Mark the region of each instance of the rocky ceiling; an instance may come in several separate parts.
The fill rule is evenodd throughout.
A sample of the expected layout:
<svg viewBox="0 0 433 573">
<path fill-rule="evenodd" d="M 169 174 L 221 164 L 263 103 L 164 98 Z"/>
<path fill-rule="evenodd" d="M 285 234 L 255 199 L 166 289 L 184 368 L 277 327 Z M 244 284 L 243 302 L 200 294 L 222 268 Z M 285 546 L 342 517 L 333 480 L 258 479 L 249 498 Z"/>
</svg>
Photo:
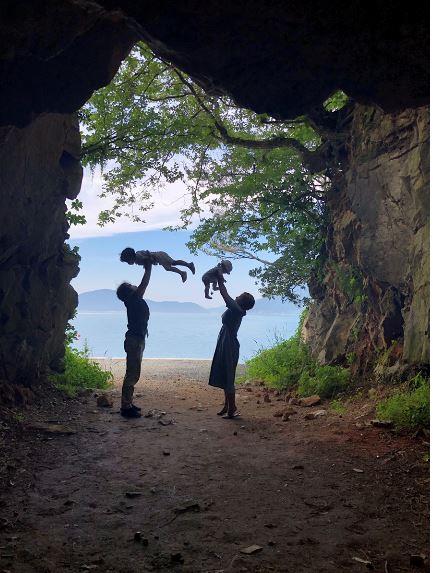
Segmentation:
<svg viewBox="0 0 433 573">
<path fill-rule="evenodd" d="M 43 111 L 69 112 L 78 109 L 90 96 L 93 90 L 109 82 L 125 55 L 138 38 L 144 38 L 157 53 L 175 63 L 211 90 L 228 93 L 238 102 L 257 111 L 287 117 L 300 115 L 319 105 L 335 90 L 343 89 L 357 101 L 376 104 L 389 112 L 421 105 L 428 101 L 429 85 L 428 39 L 429 5 L 425 0 L 413 3 L 390 0 L 340 0 L 327 2 L 312 0 L 273 1 L 253 0 L 156 0 L 140 1 L 126 0 L 3 0 L 0 7 L 0 124 L 23 125 Z"/>
</svg>

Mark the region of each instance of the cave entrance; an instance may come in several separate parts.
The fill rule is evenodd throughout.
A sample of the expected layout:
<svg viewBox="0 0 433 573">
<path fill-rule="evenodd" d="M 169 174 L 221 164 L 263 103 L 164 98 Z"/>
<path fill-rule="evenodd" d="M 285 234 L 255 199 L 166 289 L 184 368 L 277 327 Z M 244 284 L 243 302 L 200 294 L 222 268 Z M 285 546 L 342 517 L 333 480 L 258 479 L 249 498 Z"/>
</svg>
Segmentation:
<svg viewBox="0 0 433 573">
<path fill-rule="evenodd" d="M 247 289 L 260 299 L 249 329 L 241 337 L 241 361 L 251 358 L 259 349 L 293 335 L 297 327 L 308 278 L 315 266 L 325 238 L 326 192 L 330 184 L 326 154 L 328 142 L 318 125 L 320 121 L 334 122 L 336 130 L 350 108 L 347 96 L 341 91 L 331 95 L 313 120 L 305 117 L 283 120 L 241 108 L 228 96 L 211 94 L 173 65 L 155 55 L 143 42 L 135 46 L 110 84 L 94 94 L 78 114 L 83 138 L 81 157 L 85 170 L 80 197 L 69 202 L 70 248 L 79 252 L 81 271 L 72 284 L 79 292 L 78 313 L 73 322 L 78 336 L 71 345 L 93 356 L 118 359 L 124 355 L 123 339 L 126 323 L 126 314 L 114 291 L 123 279 L 137 285 L 141 278 L 140 268 L 119 262 L 119 252 L 131 245 L 137 250 L 168 251 L 175 259 L 194 260 L 197 271 L 184 286 L 179 277 L 155 268 L 147 293 L 151 310 L 150 336 L 146 344 L 145 358 L 211 359 L 219 328 L 217 314 L 225 304 L 217 293 L 211 301 L 204 299 L 201 275 L 222 258 L 235 260 L 229 283 L 233 296 Z M 261 299 L 263 295 L 280 297 L 279 301 Z"/>
</svg>

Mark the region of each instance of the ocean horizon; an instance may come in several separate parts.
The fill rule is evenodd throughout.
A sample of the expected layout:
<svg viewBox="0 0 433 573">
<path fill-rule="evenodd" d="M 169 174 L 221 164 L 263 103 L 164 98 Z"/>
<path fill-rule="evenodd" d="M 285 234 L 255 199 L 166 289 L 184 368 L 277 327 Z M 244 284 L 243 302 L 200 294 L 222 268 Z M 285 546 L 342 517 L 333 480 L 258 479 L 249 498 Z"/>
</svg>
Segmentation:
<svg viewBox="0 0 433 573">
<path fill-rule="evenodd" d="M 200 313 L 170 312 L 151 312 L 148 329 L 150 334 L 146 339 L 146 347 L 142 358 L 161 359 L 208 360 L 212 358 L 221 324 L 221 312 Z M 120 359 L 125 357 L 123 345 L 125 332 L 127 327 L 126 313 L 122 311 L 86 311 L 79 311 L 72 322 L 78 334 L 78 339 L 73 343 L 73 347 L 82 350 L 87 347 L 92 357 Z M 298 325 L 301 308 L 292 314 L 276 315 L 259 315 L 249 314 L 243 319 L 238 335 L 240 346 L 240 363 L 249 359 L 259 351 L 293 335 Z"/>
</svg>

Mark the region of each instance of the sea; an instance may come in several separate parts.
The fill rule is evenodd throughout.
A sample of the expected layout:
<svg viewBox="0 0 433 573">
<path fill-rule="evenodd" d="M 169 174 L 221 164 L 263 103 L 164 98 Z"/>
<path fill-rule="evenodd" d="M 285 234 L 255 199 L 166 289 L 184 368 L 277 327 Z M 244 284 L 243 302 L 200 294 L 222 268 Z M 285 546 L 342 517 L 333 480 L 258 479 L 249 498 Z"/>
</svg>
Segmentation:
<svg viewBox="0 0 433 573">
<path fill-rule="evenodd" d="M 219 330 L 221 326 L 221 315 L 213 312 L 203 313 L 175 313 L 153 312 L 149 321 L 149 335 L 146 341 L 144 358 L 212 359 Z M 87 346 L 92 357 L 120 358 L 125 356 L 123 344 L 126 327 L 126 313 L 118 311 L 94 312 L 77 312 L 73 324 L 78 334 L 78 338 L 74 343 L 75 348 L 82 349 Z M 298 324 L 301 310 L 292 314 L 276 315 L 248 314 L 243 320 L 238 335 L 240 346 L 240 363 L 245 362 L 261 350 L 270 347 L 294 334 Z"/>
</svg>

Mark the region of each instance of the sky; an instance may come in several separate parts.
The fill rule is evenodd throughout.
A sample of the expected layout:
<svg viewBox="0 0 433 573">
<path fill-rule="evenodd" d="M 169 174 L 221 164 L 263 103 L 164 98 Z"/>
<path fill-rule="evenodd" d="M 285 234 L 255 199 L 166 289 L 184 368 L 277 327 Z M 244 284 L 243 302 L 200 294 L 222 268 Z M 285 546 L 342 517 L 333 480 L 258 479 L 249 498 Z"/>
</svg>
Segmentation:
<svg viewBox="0 0 433 573">
<path fill-rule="evenodd" d="M 98 213 L 112 204 L 110 199 L 97 197 L 103 188 L 100 173 L 91 174 L 86 168 L 84 175 L 82 189 L 79 196 L 87 221 L 87 225 L 71 227 L 69 245 L 78 246 L 81 258 L 79 275 L 73 280 L 72 284 L 78 293 L 99 289 L 115 289 L 121 282 L 126 281 L 136 284 L 140 282 L 143 272 L 142 267 L 135 265 L 131 266 L 119 261 L 119 253 L 126 247 L 132 247 L 136 250 L 166 251 L 172 258 L 193 261 L 196 267 L 195 277 L 187 270 L 189 276 L 186 283 L 182 283 L 180 276 L 166 271 L 160 266 L 153 266 L 151 281 L 146 294 L 149 299 L 160 301 L 168 300 L 195 302 L 203 306 L 221 306 L 221 300 L 217 292 L 212 301 L 204 299 L 201 275 L 217 263 L 218 259 L 202 254 L 193 257 L 185 245 L 191 233 L 187 231 L 163 231 L 164 226 L 178 223 L 179 210 L 183 206 L 185 189 L 179 184 L 171 185 L 163 192 L 159 192 L 154 196 L 155 207 L 145 215 L 147 223 L 133 223 L 126 217 L 100 228 L 97 224 Z M 246 290 L 256 296 L 260 296 L 254 279 L 248 275 L 248 271 L 256 266 L 254 261 L 239 260 L 233 262 L 233 272 L 226 277 L 229 293 L 235 296 Z"/>
</svg>

